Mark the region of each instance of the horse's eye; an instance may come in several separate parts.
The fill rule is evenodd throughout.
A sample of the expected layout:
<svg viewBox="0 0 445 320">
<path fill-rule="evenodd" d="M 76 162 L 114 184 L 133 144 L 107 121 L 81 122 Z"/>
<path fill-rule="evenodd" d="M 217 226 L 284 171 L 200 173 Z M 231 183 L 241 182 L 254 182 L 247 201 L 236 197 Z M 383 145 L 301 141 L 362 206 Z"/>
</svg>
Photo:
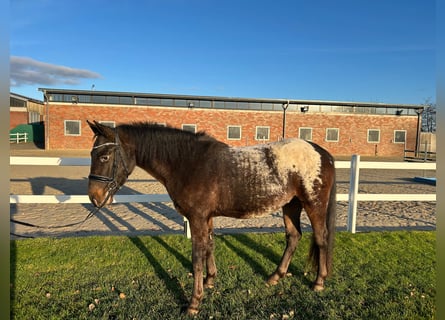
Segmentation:
<svg viewBox="0 0 445 320">
<path fill-rule="evenodd" d="M 109 155 L 104 155 L 100 156 L 100 161 L 103 162 L 103 163 L 108 161 L 110 157 Z"/>
</svg>

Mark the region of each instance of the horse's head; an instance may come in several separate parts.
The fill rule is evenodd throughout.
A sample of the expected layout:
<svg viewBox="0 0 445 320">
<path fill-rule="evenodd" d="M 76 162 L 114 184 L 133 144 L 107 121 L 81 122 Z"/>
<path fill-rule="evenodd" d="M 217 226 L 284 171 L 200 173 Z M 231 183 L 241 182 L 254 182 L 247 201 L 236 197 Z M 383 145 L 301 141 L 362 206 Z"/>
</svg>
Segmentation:
<svg viewBox="0 0 445 320">
<path fill-rule="evenodd" d="M 121 141 L 119 137 L 117 128 L 112 128 L 101 124 L 95 121 L 92 123 L 87 120 L 87 122 L 94 133 L 95 139 L 91 153 L 91 163 L 88 188 L 88 194 L 91 201 L 96 207 L 101 207 L 113 201 L 113 196 L 127 180 L 129 175 L 135 166 L 135 159 L 130 154 Z"/>
</svg>

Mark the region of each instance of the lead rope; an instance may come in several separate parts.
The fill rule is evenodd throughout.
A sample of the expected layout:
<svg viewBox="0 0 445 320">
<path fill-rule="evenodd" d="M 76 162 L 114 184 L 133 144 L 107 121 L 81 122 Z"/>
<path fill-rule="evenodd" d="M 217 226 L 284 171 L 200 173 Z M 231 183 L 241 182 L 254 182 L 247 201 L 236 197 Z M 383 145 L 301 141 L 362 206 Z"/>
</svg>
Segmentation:
<svg viewBox="0 0 445 320">
<path fill-rule="evenodd" d="M 11 218 L 10 217 L 10 222 L 30 227 L 41 229 L 57 229 L 69 227 L 78 225 L 77 226 L 79 227 L 84 223 L 91 218 L 101 210 L 110 197 L 112 193 L 108 192 L 107 196 L 101 204 L 101 205 L 97 207 L 90 211 L 86 217 L 83 220 L 76 222 L 63 225 L 53 226 L 44 226 L 21 221 Z M 17 237 L 30 238 L 36 238 L 33 236 L 29 236 L 19 235 L 12 232 L 9 234 Z"/>
</svg>

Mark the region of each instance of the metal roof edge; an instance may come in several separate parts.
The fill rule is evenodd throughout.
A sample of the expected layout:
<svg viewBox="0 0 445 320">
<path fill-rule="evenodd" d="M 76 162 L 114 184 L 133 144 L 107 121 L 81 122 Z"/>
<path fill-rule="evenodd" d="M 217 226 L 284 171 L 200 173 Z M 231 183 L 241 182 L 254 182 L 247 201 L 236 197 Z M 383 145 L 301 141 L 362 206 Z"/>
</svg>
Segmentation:
<svg viewBox="0 0 445 320">
<path fill-rule="evenodd" d="M 87 90 L 63 89 L 49 88 L 38 88 L 38 90 L 43 92 L 44 94 L 48 92 L 64 94 L 85 94 L 94 95 L 123 96 L 147 98 L 169 98 L 174 99 L 197 100 L 224 101 L 253 102 L 292 104 L 315 105 L 349 106 L 366 107 L 406 108 L 423 109 L 426 107 L 419 104 L 400 104 L 392 103 L 370 102 L 346 101 L 320 100 L 309 100 L 287 99 L 259 98 L 226 97 L 220 96 L 209 96 L 195 95 L 173 94 L 148 93 L 128 92 L 107 91 Z"/>
</svg>

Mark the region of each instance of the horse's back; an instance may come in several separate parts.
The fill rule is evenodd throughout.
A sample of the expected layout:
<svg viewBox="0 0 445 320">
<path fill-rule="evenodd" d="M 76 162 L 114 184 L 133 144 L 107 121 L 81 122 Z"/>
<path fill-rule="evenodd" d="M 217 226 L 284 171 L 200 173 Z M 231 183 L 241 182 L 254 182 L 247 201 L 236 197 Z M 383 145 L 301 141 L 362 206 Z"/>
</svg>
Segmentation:
<svg viewBox="0 0 445 320">
<path fill-rule="evenodd" d="M 322 177 L 324 176 L 323 165 L 332 161 L 326 158 L 330 154 L 313 144 L 300 139 L 288 139 L 277 142 L 245 147 L 234 147 L 223 150 L 223 154 L 219 155 L 220 162 L 217 176 L 215 188 L 219 196 L 219 206 L 221 214 L 242 217 L 249 217 L 267 214 L 279 209 L 295 197 L 308 199 L 316 197 L 317 187 L 323 184 Z M 233 210 L 233 214 L 227 213 Z"/>
</svg>

